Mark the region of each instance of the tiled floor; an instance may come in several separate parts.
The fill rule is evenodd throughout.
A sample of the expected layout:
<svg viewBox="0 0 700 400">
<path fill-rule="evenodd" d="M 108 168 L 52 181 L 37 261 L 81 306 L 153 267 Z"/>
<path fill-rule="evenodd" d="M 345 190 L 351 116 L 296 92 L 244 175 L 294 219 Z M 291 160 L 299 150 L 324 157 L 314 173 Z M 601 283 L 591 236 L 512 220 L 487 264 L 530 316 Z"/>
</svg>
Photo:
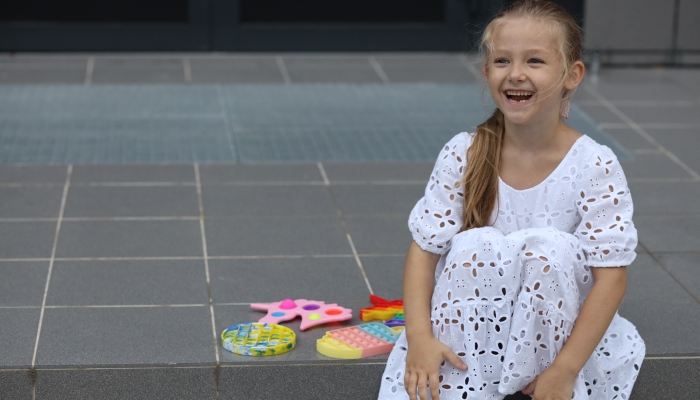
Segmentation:
<svg viewBox="0 0 700 400">
<path fill-rule="evenodd" d="M 299 332 L 299 322 L 288 324 L 299 333 L 297 349 L 275 358 L 246 358 L 223 351 L 214 337 L 228 325 L 256 320 L 263 314 L 250 310 L 248 303 L 277 301 L 287 297 L 337 302 L 358 312 L 372 292 L 387 298 L 401 298 L 402 263 L 409 240 L 405 217 L 422 192 L 439 145 L 483 111 L 470 58 L 451 54 L 185 55 L 25 55 L 0 57 L 0 98 L 0 153 L 8 155 L 8 145 L 24 157 L 21 166 L 5 156 L 0 167 L 0 396 L 15 399 L 116 398 L 328 398 L 373 398 L 384 357 L 339 363 L 316 353 L 314 343 L 328 327 Z M 637 326 L 649 351 L 632 399 L 696 398 L 700 347 L 699 214 L 700 88 L 687 83 L 700 81 L 698 70 L 603 70 L 596 82 L 588 81 L 575 97 L 582 126 L 618 148 L 635 200 L 635 221 L 640 233 L 639 257 L 629 269 L 629 290 L 620 312 Z M 288 157 L 265 158 L 243 139 L 265 137 Z M 150 132 L 152 141 L 173 145 L 156 156 L 135 144 L 133 132 Z M 138 115 L 144 123 L 135 131 L 115 126 Z M 362 136 L 372 125 L 394 127 L 372 137 Z M 239 156 L 219 159 L 207 155 L 231 153 L 231 142 Z M 220 94 L 229 94 L 229 110 L 222 112 Z M 27 142 L 32 126 L 45 134 Z M 134 163 L 159 158 L 167 164 Z M 305 138 L 296 142 L 290 124 Z M 188 139 L 178 144 L 168 140 L 179 135 Z M 353 128 L 345 131 L 328 128 L 345 124 Z M 105 134 L 105 120 L 116 127 Z M 170 120 L 170 125 L 154 124 L 157 119 Z M 183 154 L 201 154 L 201 159 L 186 158 Z M 441 128 L 434 136 L 425 127 Z M 312 146 L 326 144 L 325 153 Z"/>
</svg>

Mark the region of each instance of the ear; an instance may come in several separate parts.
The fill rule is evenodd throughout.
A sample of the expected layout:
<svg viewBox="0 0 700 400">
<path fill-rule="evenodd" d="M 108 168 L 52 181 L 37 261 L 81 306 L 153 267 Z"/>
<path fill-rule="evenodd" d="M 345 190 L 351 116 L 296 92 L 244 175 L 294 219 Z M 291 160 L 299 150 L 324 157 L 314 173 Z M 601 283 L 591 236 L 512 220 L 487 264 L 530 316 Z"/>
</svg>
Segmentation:
<svg viewBox="0 0 700 400">
<path fill-rule="evenodd" d="M 584 76 L 585 72 L 585 66 L 581 60 L 575 62 L 572 66 L 569 76 L 564 85 L 567 90 L 572 90 L 576 88 L 581 82 Z"/>
<path fill-rule="evenodd" d="M 488 66 L 486 62 L 483 65 L 483 73 L 485 78 L 488 79 Z"/>
</svg>

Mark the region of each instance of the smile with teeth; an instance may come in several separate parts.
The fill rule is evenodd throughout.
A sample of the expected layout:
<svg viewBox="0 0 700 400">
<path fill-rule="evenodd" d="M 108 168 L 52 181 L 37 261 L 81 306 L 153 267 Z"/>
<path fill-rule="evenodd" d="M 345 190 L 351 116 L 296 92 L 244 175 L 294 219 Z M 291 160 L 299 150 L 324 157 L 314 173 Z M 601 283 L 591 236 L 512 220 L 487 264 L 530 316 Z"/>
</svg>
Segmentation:
<svg viewBox="0 0 700 400">
<path fill-rule="evenodd" d="M 506 96 L 511 102 L 522 103 L 527 102 L 535 93 L 530 91 L 512 90 L 508 90 L 504 92 Z"/>
</svg>

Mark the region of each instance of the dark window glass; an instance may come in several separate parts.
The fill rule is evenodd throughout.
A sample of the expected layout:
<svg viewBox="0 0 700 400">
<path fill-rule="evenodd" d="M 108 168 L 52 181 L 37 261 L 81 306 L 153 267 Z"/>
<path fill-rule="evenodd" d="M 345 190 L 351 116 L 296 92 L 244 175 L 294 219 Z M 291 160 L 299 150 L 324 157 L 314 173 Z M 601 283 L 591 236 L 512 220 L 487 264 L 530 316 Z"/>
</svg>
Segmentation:
<svg viewBox="0 0 700 400">
<path fill-rule="evenodd" d="M 188 0 L 33 0 L 15 0 L 4 2 L 0 16 L 0 21 L 55 22 L 104 22 L 108 23 L 121 22 L 131 23 L 166 22 L 173 22 L 184 23 L 188 22 Z"/>
<path fill-rule="evenodd" d="M 246 23 L 438 23 L 444 21 L 444 0 L 240 0 L 241 22 Z"/>
</svg>

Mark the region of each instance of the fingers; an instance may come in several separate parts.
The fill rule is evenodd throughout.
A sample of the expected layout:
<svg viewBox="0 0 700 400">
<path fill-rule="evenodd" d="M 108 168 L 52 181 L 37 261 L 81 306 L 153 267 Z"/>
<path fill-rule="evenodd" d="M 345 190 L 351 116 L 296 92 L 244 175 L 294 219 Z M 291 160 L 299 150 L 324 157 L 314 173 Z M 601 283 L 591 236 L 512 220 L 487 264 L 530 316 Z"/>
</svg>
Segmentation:
<svg viewBox="0 0 700 400">
<path fill-rule="evenodd" d="M 437 374 L 431 374 L 429 378 L 431 395 L 433 400 L 439 400 L 439 375 Z"/>
<path fill-rule="evenodd" d="M 417 373 L 408 373 L 404 378 L 404 384 L 410 400 L 428 400 L 428 380 L 430 380 L 430 389 L 433 399 L 439 399 L 439 394 L 438 389 L 439 385 L 438 376 L 436 375 L 429 377 L 425 376 L 421 376 Z"/>
<path fill-rule="evenodd" d="M 532 382 L 524 389 L 522 391 L 523 394 L 530 395 L 534 394 L 535 389 L 537 380 L 536 379 Z"/>
<path fill-rule="evenodd" d="M 452 351 L 448 348 L 443 354 L 444 358 L 452 364 L 452 365 L 461 370 L 465 370 L 467 369 L 467 365 L 463 363 L 461 359 Z"/>
<path fill-rule="evenodd" d="M 407 392 L 410 400 L 417 400 L 416 397 L 416 393 L 417 375 L 414 373 L 406 373 L 404 377 L 404 385 Z"/>
<path fill-rule="evenodd" d="M 426 376 L 420 376 L 418 380 L 417 385 L 418 394 L 421 400 L 428 400 L 427 389 L 427 385 L 428 381 Z"/>
</svg>

